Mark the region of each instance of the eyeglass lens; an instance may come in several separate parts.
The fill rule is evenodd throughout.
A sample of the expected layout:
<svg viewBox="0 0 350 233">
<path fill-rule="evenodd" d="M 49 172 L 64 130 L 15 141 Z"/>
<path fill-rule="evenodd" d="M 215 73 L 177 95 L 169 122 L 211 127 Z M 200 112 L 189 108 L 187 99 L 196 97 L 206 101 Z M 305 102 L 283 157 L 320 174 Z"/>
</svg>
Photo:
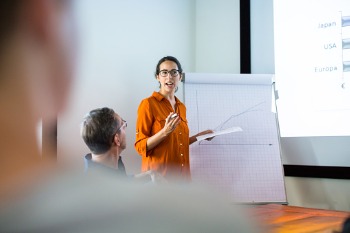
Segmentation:
<svg viewBox="0 0 350 233">
<path fill-rule="evenodd" d="M 161 76 L 164 77 L 168 76 L 169 72 L 172 77 L 176 77 L 179 73 L 179 71 L 175 69 L 174 69 L 169 71 L 167 70 L 161 70 L 160 73 Z"/>
</svg>

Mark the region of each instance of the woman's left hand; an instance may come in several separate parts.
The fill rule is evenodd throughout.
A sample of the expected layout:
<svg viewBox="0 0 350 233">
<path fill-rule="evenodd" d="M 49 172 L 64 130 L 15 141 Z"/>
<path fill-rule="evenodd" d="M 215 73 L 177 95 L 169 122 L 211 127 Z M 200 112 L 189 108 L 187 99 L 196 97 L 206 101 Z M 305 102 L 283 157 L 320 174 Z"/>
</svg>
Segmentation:
<svg viewBox="0 0 350 233">
<path fill-rule="evenodd" d="M 197 136 L 199 136 L 207 134 L 214 133 L 214 131 L 212 130 L 206 130 L 204 131 L 203 131 L 197 134 Z M 211 137 L 204 140 L 210 141 L 215 137 Z"/>
</svg>

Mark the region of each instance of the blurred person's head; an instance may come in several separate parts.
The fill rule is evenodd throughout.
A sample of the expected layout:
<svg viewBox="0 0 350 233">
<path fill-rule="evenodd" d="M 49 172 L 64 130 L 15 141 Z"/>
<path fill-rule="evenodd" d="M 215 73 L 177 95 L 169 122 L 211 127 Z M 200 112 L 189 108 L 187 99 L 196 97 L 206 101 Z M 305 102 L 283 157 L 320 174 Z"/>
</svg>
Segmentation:
<svg viewBox="0 0 350 233">
<path fill-rule="evenodd" d="M 125 126 L 127 126 L 126 121 L 121 118 L 114 110 L 106 107 L 92 110 L 86 115 L 82 123 L 81 128 L 81 135 L 84 141 L 89 148 L 92 153 L 97 155 L 105 153 L 113 147 L 119 148 L 119 153 L 126 148 Z"/>
<path fill-rule="evenodd" d="M 73 20 L 72 3 L 68 0 L 1 0 L 0 5 L 0 86 L 9 91 L 14 95 L 26 99 L 22 104 L 27 106 L 24 110 L 30 111 L 32 117 L 37 118 L 56 118 L 58 112 L 62 110 L 65 104 L 71 82 L 74 65 L 75 35 L 76 32 Z"/>
<path fill-rule="evenodd" d="M 42 119 L 49 124 L 56 122 L 57 114 L 63 110 L 66 102 L 73 75 L 75 55 L 75 31 L 73 19 L 72 1 L 66 0 L 1 0 L 0 5 L 0 106 L 1 110 L 0 119 L 0 145 L 2 149 L 2 154 L 0 164 L 0 172 L 1 194 L 14 188 L 16 182 L 24 171 L 29 172 L 40 158 L 37 136 L 37 123 Z M 21 181 L 22 185 L 27 183 L 28 175 Z M 5 183 L 11 185 L 6 187 Z"/>
</svg>

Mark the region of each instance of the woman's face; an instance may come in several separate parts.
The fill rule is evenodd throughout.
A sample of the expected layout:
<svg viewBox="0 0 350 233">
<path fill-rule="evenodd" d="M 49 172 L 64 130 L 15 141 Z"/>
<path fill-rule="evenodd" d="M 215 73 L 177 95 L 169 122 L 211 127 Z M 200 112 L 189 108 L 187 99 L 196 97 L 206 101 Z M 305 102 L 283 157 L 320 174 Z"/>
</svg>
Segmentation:
<svg viewBox="0 0 350 233">
<path fill-rule="evenodd" d="M 159 70 L 160 70 L 159 74 L 157 76 L 157 80 L 159 81 L 160 85 L 160 89 L 161 93 L 174 93 L 178 84 L 180 80 L 181 82 L 182 75 L 178 72 L 178 68 L 176 63 L 172 61 L 164 61 L 164 62 L 160 64 Z"/>
</svg>

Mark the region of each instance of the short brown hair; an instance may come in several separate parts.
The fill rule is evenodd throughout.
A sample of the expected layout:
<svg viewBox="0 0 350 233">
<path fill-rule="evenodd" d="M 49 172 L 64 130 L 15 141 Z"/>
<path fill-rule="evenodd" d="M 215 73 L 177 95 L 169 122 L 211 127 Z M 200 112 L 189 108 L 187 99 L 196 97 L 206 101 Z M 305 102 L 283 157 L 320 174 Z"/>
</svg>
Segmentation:
<svg viewBox="0 0 350 233">
<path fill-rule="evenodd" d="M 85 117 L 81 127 L 81 135 L 84 141 L 89 148 L 92 153 L 96 154 L 100 154 L 104 153 L 110 149 L 112 145 L 114 135 L 116 134 L 119 127 L 120 127 L 121 123 L 115 116 L 114 110 L 106 107 L 102 108 L 95 109 L 89 112 Z"/>
</svg>

